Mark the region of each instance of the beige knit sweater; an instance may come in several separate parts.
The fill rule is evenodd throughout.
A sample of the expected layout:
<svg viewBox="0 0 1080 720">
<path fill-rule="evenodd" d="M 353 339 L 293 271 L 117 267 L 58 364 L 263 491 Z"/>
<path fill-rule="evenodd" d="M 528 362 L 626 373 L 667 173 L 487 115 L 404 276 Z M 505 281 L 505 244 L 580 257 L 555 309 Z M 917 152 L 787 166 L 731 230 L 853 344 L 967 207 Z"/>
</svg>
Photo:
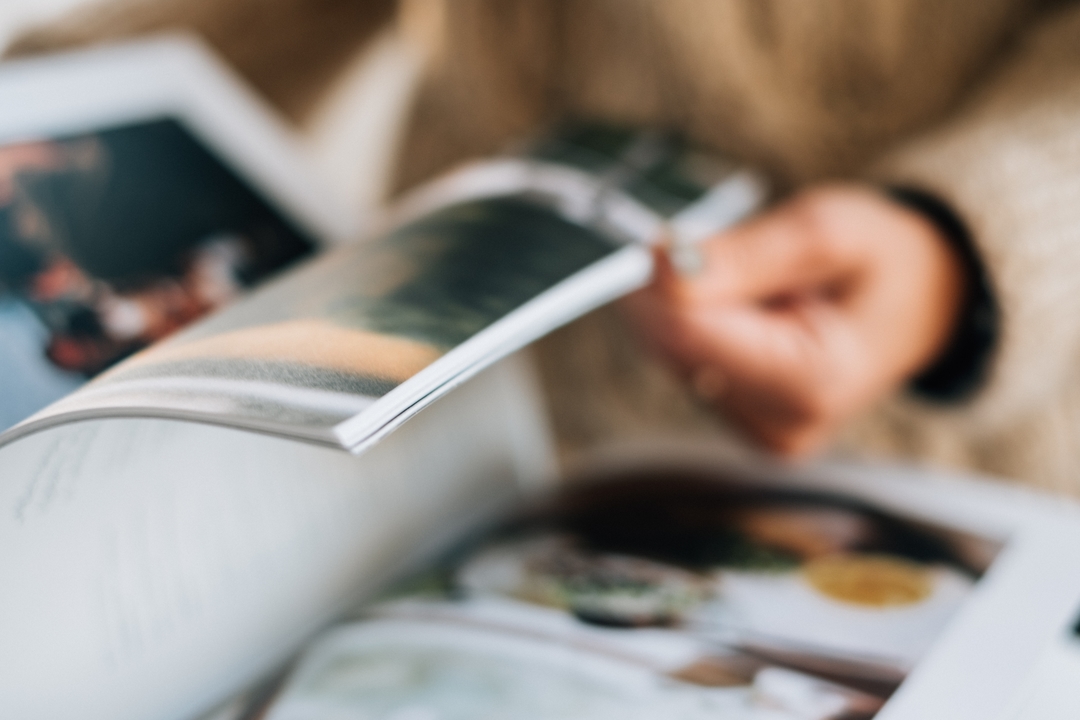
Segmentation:
<svg viewBox="0 0 1080 720">
<path fill-rule="evenodd" d="M 676 128 L 705 144 L 763 166 L 789 189 L 826 177 L 868 178 L 920 186 L 948 201 L 974 232 L 1003 310 L 1002 334 L 987 384 L 966 403 L 939 407 L 898 394 L 852 425 L 835 452 L 893 456 L 995 473 L 1049 488 L 1080 494 L 1080 10 L 1011 0 L 406 0 L 400 11 L 405 31 L 427 53 L 428 65 L 400 152 L 398 186 L 413 184 L 463 157 L 495 151 L 507 141 L 567 115 Z M 108 4 L 27 35 L 12 50 L 15 54 L 180 25 L 199 30 L 285 113 L 301 120 L 351 53 L 395 12 L 389 0 L 128 0 Z M 609 441 L 668 434 L 714 436 L 723 425 L 635 346 L 614 311 L 597 312 L 545 340 L 540 348 L 557 429 L 569 452 Z"/>
</svg>

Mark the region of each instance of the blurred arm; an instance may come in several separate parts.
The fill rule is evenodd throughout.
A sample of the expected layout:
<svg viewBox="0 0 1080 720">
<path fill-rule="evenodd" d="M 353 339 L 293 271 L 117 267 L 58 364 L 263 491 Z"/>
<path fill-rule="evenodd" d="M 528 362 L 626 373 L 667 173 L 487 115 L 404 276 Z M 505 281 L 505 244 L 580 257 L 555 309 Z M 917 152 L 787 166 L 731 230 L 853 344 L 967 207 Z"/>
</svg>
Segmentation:
<svg viewBox="0 0 1080 720">
<path fill-rule="evenodd" d="M 882 162 L 877 174 L 887 182 L 925 190 L 946 202 L 968 227 L 990 276 L 989 281 L 1002 313 L 998 342 L 988 380 L 966 408 L 964 421 L 978 434 L 1000 431 L 1061 401 L 1063 392 L 1080 380 L 1076 369 L 1080 351 L 1080 12 L 1075 10 L 1053 17 L 1018 48 L 1012 62 L 944 126 L 900 149 Z"/>
</svg>

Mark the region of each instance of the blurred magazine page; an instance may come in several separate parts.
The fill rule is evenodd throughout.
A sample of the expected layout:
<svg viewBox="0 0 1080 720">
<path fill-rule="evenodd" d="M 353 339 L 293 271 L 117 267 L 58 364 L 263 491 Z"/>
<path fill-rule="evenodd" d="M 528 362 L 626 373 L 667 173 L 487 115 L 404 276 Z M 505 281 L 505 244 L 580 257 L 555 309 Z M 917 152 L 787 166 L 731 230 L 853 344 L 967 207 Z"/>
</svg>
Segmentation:
<svg viewBox="0 0 1080 720">
<path fill-rule="evenodd" d="M 135 356 L 8 433 L 7 439 L 65 420 L 108 415 L 151 415 L 225 424 L 361 450 L 473 373 L 568 321 L 642 285 L 652 272 L 648 246 L 665 228 L 700 227 L 729 221 L 731 198 L 715 191 L 732 186 L 733 169 L 680 145 L 648 134 L 575 127 L 555 138 L 532 145 L 525 156 L 470 165 L 414 193 L 399 207 L 390 231 L 366 243 L 334 251 L 275 282 L 219 314 Z"/>
<path fill-rule="evenodd" d="M 316 243 L 176 120 L 163 117 L 64 137 L 25 140 L 0 146 L 0 330 L 5 340 L 0 356 L 0 429 L 10 426 L 126 358 L 236 298 L 264 278 L 313 251 Z"/>
<path fill-rule="evenodd" d="M 409 581 L 383 603 L 362 612 L 360 618 L 330 631 L 306 651 L 264 717 L 268 720 L 311 720 L 324 717 L 419 717 L 452 720 L 476 717 L 729 718 L 780 720 L 873 717 L 927 651 L 971 593 L 1000 548 L 997 542 L 949 528 L 912 521 L 848 497 L 798 489 L 769 488 L 676 473 L 643 475 L 567 490 L 547 503 L 524 510 L 483 538 L 449 553 L 445 563 Z"/>
</svg>

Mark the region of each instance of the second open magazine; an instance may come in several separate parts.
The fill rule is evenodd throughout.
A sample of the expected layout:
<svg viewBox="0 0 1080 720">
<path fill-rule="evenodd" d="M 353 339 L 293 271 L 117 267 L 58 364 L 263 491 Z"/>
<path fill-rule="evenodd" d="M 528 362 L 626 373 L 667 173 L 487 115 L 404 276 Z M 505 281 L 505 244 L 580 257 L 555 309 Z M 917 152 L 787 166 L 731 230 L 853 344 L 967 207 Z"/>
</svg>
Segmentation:
<svg viewBox="0 0 1080 720">
<path fill-rule="evenodd" d="M 252 714 L 268 720 L 310 720 L 327 717 L 397 718 L 552 717 L 786 720 L 867 719 L 876 715 L 971 597 L 1003 545 L 998 539 L 910 516 L 851 495 L 803 486 L 764 483 L 735 473 L 668 467 L 644 468 L 574 485 L 519 509 L 493 528 L 445 554 L 443 561 L 403 583 L 309 646 L 267 707 Z"/>
</svg>

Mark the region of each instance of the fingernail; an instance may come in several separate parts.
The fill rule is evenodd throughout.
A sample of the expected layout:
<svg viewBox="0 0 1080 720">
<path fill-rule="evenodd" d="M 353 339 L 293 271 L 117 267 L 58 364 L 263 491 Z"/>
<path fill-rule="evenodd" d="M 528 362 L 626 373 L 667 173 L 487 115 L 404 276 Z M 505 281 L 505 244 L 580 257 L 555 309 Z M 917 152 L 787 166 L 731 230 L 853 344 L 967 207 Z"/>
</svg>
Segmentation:
<svg viewBox="0 0 1080 720">
<path fill-rule="evenodd" d="M 680 275 L 693 276 L 701 273 L 705 267 L 705 261 L 704 256 L 699 246 L 695 244 L 674 244 L 667 250 L 672 265 Z"/>
</svg>

